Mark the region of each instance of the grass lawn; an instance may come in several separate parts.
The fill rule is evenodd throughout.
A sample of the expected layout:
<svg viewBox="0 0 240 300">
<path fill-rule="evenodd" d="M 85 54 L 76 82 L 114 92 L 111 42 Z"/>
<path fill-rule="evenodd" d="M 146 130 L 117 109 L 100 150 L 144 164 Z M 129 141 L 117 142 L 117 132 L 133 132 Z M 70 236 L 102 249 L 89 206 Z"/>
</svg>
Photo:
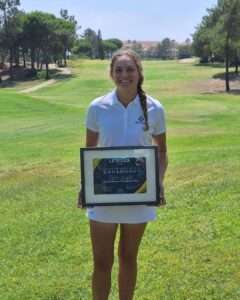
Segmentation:
<svg viewBox="0 0 240 300">
<path fill-rule="evenodd" d="M 79 185 L 79 148 L 84 145 L 84 123 L 86 108 L 92 99 L 109 91 L 113 86 L 108 77 L 108 62 L 79 60 L 71 63 L 73 77 L 27 95 L 18 93 L 18 87 L 0 90 L 0 212 L 1 216 L 0 229 L 0 300 L 91 300 L 91 277 L 92 261 L 87 219 L 84 211 L 76 209 L 75 201 Z M 240 300 L 240 141 L 240 95 L 227 94 L 223 93 L 215 94 L 200 93 L 189 88 L 200 80 L 208 80 L 224 69 L 171 62 L 145 61 L 144 65 L 145 73 L 145 88 L 148 93 L 160 99 L 165 108 L 167 116 L 169 159 L 169 167 L 166 179 L 166 194 L 169 205 L 158 210 L 158 221 L 149 224 L 141 246 L 139 257 L 139 273 L 135 300 Z M 113 286 L 110 300 L 117 300 L 117 258 L 113 272 Z"/>
</svg>

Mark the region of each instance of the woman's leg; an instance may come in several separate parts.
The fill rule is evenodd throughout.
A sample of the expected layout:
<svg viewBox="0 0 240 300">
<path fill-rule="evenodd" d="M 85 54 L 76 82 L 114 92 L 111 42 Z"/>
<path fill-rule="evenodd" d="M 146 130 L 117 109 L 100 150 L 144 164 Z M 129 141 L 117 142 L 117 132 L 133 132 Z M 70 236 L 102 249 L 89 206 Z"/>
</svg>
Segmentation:
<svg viewBox="0 0 240 300">
<path fill-rule="evenodd" d="M 133 298 L 137 275 L 137 256 L 139 247 L 144 231 L 146 227 L 146 222 L 141 224 L 120 224 L 120 236 L 119 247 L 118 252 L 119 250 L 119 300 L 132 300 Z"/>
<path fill-rule="evenodd" d="M 117 228 L 117 224 L 106 223 L 98 222 L 90 220 L 90 230 L 92 245 L 93 256 L 94 262 L 94 269 L 92 279 L 92 286 L 93 300 L 107 300 L 110 292 L 111 284 L 111 273 L 114 257 L 114 242 L 116 234 Z"/>
</svg>

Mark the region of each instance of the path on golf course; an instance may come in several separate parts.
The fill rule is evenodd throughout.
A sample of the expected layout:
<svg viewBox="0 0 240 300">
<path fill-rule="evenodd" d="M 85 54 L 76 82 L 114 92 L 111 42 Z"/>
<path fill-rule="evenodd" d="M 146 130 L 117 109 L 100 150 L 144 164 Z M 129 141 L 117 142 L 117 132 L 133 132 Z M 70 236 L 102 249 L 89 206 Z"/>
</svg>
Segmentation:
<svg viewBox="0 0 240 300">
<path fill-rule="evenodd" d="M 51 79 L 49 80 L 48 80 L 42 83 L 37 85 L 30 88 L 25 89 L 20 91 L 20 93 L 29 93 L 33 92 L 42 88 L 53 84 L 57 82 L 59 80 L 55 79 Z M 71 73 L 72 73 L 70 69 L 66 67 L 62 68 L 55 67 L 55 69 L 59 70 L 60 71 L 60 75 L 71 75 Z"/>
</svg>

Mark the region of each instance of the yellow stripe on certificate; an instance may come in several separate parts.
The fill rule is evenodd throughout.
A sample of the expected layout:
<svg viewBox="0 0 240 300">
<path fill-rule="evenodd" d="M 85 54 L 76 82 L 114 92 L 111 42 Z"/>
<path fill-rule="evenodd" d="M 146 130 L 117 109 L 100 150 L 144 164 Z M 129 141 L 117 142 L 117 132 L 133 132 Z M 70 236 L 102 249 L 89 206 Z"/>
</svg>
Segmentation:
<svg viewBox="0 0 240 300">
<path fill-rule="evenodd" d="M 95 158 L 93 160 L 93 165 L 94 169 L 98 166 L 101 161 L 101 159 Z"/>
<path fill-rule="evenodd" d="M 147 186 L 146 181 L 145 181 L 136 192 L 137 193 L 146 193 L 147 191 Z"/>
</svg>

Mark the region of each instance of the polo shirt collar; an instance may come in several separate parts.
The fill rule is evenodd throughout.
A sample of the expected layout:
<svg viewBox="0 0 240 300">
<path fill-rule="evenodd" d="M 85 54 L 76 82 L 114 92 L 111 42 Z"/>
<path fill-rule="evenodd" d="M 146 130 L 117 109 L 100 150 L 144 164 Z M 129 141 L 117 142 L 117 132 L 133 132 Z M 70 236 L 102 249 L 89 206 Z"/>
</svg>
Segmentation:
<svg viewBox="0 0 240 300">
<path fill-rule="evenodd" d="M 112 103 L 114 105 L 121 105 L 122 107 L 122 104 L 119 100 L 117 95 L 116 88 L 113 92 Z M 133 101 L 132 101 L 128 104 L 133 105 L 134 105 L 134 106 L 139 104 L 139 95 L 137 94 Z"/>
</svg>

